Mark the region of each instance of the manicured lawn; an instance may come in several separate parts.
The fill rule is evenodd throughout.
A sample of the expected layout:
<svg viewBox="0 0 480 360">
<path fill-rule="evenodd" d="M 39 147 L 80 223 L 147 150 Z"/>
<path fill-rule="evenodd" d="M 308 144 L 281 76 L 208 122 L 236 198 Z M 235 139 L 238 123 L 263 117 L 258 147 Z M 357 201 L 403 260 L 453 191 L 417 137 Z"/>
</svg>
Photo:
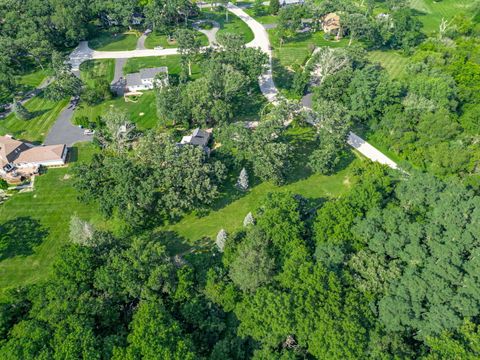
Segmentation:
<svg viewBox="0 0 480 360">
<path fill-rule="evenodd" d="M 168 35 L 157 34 L 153 32 L 149 35 L 145 41 L 145 47 L 151 49 L 157 46 L 160 46 L 164 48 L 174 48 L 179 47 L 175 40 L 172 42 L 167 42 Z M 197 36 L 200 41 L 201 46 L 208 46 L 208 38 L 203 33 L 197 32 Z"/>
<path fill-rule="evenodd" d="M 51 73 L 49 70 L 35 69 L 34 71 L 21 75 L 18 80 L 18 83 L 25 86 L 25 90 L 29 89 L 33 89 L 39 86 L 46 77 Z"/>
<path fill-rule="evenodd" d="M 73 164 L 67 167 L 47 170 L 47 173 L 36 178 L 34 192 L 16 194 L 0 207 L 0 225 L 4 230 L 8 229 L 12 241 L 16 242 L 15 246 L 0 259 L 0 289 L 3 290 L 10 286 L 19 286 L 45 279 L 51 271 L 51 264 L 62 245 L 68 241 L 69 231 L 69 222 L 72 215 L 76 214 L 82 219 L 91 220 L 102 229 L 106 225 L 95 206 L 86 205 L 81 203 L 77 200 L 77 193 L 72 186 L 72 179 L 68 177 L 71 173 Z M 89 159 L 93 151 L 93 145 L 80 144 L 77 149 L 73 149 L 73 158 L 77 152 L 80 159 Z"/>
<path fill-rule="evenodd" d="M 279 18 L 275 15 L 271 15 L 269 12 L 269 7 L 264 5 L 259 13 L 257 15 L 255 12 L 252 8 L 244 9 L 244 11 L 255 19 L 262 24 L 276 24 Z"/>
<path fill-rule="evenodd" d="M 90 106 L 85 104 L 80 104 L 77 108 L 74 115 L 74 123 L 76 118 L 83 116 L 87 116 L 92 122 L 99 116 L 103 115 L 111 109 L 114 108 L 127 111 L 132 121 L 136 123 L 139 129 L 149 129 L 155 127 L 157 123 L 156 106 L 155 94 L 154 91 L 146 91 L 139 97 L 138 102 L 125 102 L 123 97 L 119 97 L 94 106 Z"/>
<path fill-rule="evenodd" d="M 169 55 L 171 56 L 153 57 L 144 57 L 134 58 L 128 59 L 124 67 L 124 74 L 139 72 L 138 71 L 143 68 L 149 68 L 163 66 L 168 66 L 169 75 L 174 75 L 179 76 L 181 68 L 180 61 L 180 55 Z M 194 63 L 192 66 L 192 78 L 198 78 L 200 75 L 200 69 L 198 65 Z"/>
<path fill-rule="evenodd" d="M 83 82 L 92 87 L 94 87 L 97 80 L 100 79 L 106 79 L 109 83 L 113 80 L 115 68 L 115 59 L 100 59 L 98 60 L 89 60 L 81 64 L 80 68 L 81 72 L 81 78 Z"/>
<path fill-rule="evenodd" d="M 105 31 L 99 31 L 98 36 L 90 40 L 89 41 L 89 47 L 96 50 L 103 51 L 121 51 L 134 50 L 136 47 L 138 36 L 134 33 L 112 33 Z"/>
<path fill-rule="evenodd" d="M 428 0 L 411 0 L 411 7 L 418 11 L 420 19 L 424 25 L 424 31 L 427 33 L 437 32 L 442 19 L 443 18 L 448 21 L 456 15 L 461 13 L 472 16 L 475 15 L 470 11 L 470 7 L 475 3 L 471 0 L 444 0 L 440 1 Z"/>
<path fill-rule="evenodd" d="M 388 72 L 392 77 L 397 78 L 401 77 L 404 74 L 405 68 L 408 62 L 408 58 L 404 56 L 400 53 L 392 50 L 393 51 L 372 51 L 368 53 L 368 58 L 373 62 L 377 62 L 381 64 Z"/>
<path fill-rule="evenodd" d="M 61 111 L 68 104 L 68 98 L 59 102 L 55 102 L 45 99 L 41 95 L 33 98 L 26 103 L 25 107 L 33 114 L 33 118 L 26 120 L 19 120 L 13 113 L 8 116 L 4 120 L 0 120 L 0 134 L 11 134 L 17 138 L 32 141 L 42 142 Z"/>
<path fill-rule="evenodd" d="M 219 230 L 223 228 L 230 233 L 241 228 L 246 214 L 257 209 L 267 194 L 271 192 L 284 192 L 289 191 L 295 194 L 299 194 L 309 199 L 316 200 L 340 196 L 350 188 L 352 180 L 352 163 L 332 176 L 325 176 L 317 174 L 312 174 L 305 164 L 314 144 L 312 142 L 313 132 L 311 128 L 299 127 L 290 127 L 287 133 L 288 139 L 295 149 L 294 167 L 285 186 L 277 186 L 269 182 L 257 183 L 246 193 L 241 193 L 233 186 L 239 173 L 230 174 L 229 182 L 231 185 L 226 188 L 224 196 L 215 207 L 207 216 L 201 217 L 191 214 L 183 218 L 180 222 L 166 226 L 163 230 L 176 231 L 187 243 L 192 244 L 204 237 L 214 238 Z M 352 161 L 361 161 L 359 158 Z"/>
<path fill-rule="evenodd" d="M 233 33 L 239 35 L 243 37 L 245 43 L 251 42 L 254 38 L 254 34 L 248 26 L 248 25 L 239 18 L 231 13 L 228 14 L 228 23 L 226 20 L 225 11 L 218 11 L 202 10 L 200 14 L 200 19 L 206 19 L 213 20 L 220 24 L 220 29 L 217 34 L 217 38 L 221 33 Z"/>
</svg>

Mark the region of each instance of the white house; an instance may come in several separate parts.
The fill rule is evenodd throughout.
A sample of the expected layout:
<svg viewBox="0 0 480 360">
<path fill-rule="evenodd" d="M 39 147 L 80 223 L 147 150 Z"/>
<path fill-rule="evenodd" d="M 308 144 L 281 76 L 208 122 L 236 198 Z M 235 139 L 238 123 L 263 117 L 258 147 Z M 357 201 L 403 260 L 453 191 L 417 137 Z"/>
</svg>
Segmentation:
<svg viewBox="0 0 480 360">
<path fill-rule="evenodd" d="M 280 6 L 297 5 L 301 5 L 305 3 L 305 0 L 280 0 Z"/>
<path fill-rule="evenodd" d="M 132 92 L 142 91 L 146 90 L 150 90 L 157 86 L 162 86 L 168 83 L 168 67 L 158 67 L 156 68 L 151 68 L 141 69 L 140 72 L 129 74 L 126 75 L 126 87 L 127 91 Z M 165 74 L 164 79 L 158 79 L 157 76 L 159 74 Z"/>
</svg>

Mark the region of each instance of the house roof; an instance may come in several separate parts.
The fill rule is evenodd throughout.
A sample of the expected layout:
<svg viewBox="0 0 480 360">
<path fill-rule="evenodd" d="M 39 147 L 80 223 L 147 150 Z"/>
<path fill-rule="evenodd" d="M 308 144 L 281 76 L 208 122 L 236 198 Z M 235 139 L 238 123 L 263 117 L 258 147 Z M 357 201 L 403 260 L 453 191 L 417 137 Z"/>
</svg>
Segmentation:
<svg viewBox="0 0 480 360">
<path fill-rule="evenodd" d="M 21 153 L 16 161 L 20 163 L 38 163 L 50 161 L 54 161 L 63 160 L 62 156 L 64 152 L 66 145 L 60 144 L 61 145 L 38 146 L 30 148 L 22 152 Z"/>
<path fill-rule="evenodd" d="M 205 146 L 207 145 L 210 138 L 210 133 L 199 128 L 196 128 L 190 136 L 184 136 L 182 139 L 181 144 L 188 144 L 201 146 Z"/>
<path fill-rule="evenodd" d="M 163 67 L 149 68 L 141 69 L 139 74 L 140 74 L 141 79 L 147 79 L 154 78 L 157 74 L 162 73 L 168 73 L 168 67 L 164 66 Z"/>
<path fill-rule="evenodd" d="M 302 4 L 304 3 L 304 0 L 280 0 L 280 5 L 284 6 L 285 5 Z"/>
<path fill-rule="evenodd" d="M 12 138 L 11 136 L 0 136 L 0 159 L 1 167 L 8 163 L 13 161 L 20 155 L 22 151 L 29 149 L 29 146 L 25 143 Z"/>
<path fill-rule="evenodd" d="M 134 73 L 130 74 L 127 74 L 126 77 L 126 85 L 129 86 L 137 86 L 142 85 L 142 81 L 141 78 L 140 73 Z"/>
</svg>

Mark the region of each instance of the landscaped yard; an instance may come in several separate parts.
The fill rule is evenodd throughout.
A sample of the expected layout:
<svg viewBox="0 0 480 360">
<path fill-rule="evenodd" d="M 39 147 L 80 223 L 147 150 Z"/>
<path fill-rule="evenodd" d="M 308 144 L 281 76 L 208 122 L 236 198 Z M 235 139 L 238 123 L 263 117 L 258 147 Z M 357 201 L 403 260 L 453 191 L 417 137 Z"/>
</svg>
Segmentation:
<svg viewBox="0 0 480 360">
<path fill-rule="evenodd" d="M 171 56 L 153 57 L 146 57 L 132 58 L 128 59 L 124 67 L 124 74 L 139 72 L 138 71 L 143 68 L 150 68 L 154 67 L 167 66 L 168 68 L 169 75 L 179 75 L 181 70 L 180 59 L 180 55 L 169 55 Z M 197 78 L 201 75 L 199 64 L 192 63 L 192 78 Z"/>
<path fill-rule="evenodd" d="M 16 194 L 0 207 L 0 225 L 4 234 L 8 234 L 14 244 L 0 260 L 0 289 L 3 290 L 10 286 L 21 286 L 28 283 L 33 283 L 46 278 L 50 272 L 52 262 L 57 255 L 59 248 L 68 241 L 69 231 L 69 222 L 72 215 L 77 214 L 80 218 L 91 221 L 102 228 L 106 226 L 95 206 L 82 204 L 77 199 L 77 193 L 72 186 L 72 180 L 69 176 L 72 170 L 72 164 L 65 168 L 49 169 L 46 174 L 36 178 L 34 192 Z M 78 153 L 80 159 L 89 159 L 94 147 L 90 144 L 81 144 L 73 150 L 73 158 Z"/>
<path fill-rule="evenodd" d="M 34 89 L 39 86 L 46 77 L 51 73 L 49 70 L 36 69 L 32 71 L 19 76 L 18 83 L 25 86 L 25 90 L 30 90 Z"/>
<path fill-rule="evenodd" d="M 106 31 L 98 31 L 98 36 L 92 39 L 90 39 L 88 43 L 90 48 L 100 51 L 122 51 L 133 50 L 136 48 L 137 42 L 138 37 L 136 33 L 113 33 Z"/>
<path fill-rule="evenodd" d="M 239 35 L 243 37 L 245 43 L 251 42 L 254 38 L 254 34 L 248 26 L 248 25 L 239 18 L 231 13 L 228 14 L 228 23 L 226 20 L 225 11 L 218 11 L 202 10 L 200 14 L 200 19 L 206 19 L 213 20 L 220 24 L 220 29 L 217 34 L 217 39 L 220 34 L 225 33 L 233 33 Z"/>
<path fill-rule="evenodd" d="M 81 72 L 81 78 L 83 82 L 91 87 L 94 87 L 97 80 L 100 79 L 104 79 L 110 83 L 113 80 L 115 68 L 115 59 L 100 59 L 98 60 L 89 60 L 81 64 L 80 68 Z"/>
<path fill-rule="evenodd" d="M 277 21 L 278 17 L 275 15 L 271 15 L 269 12 L 269 7 L 264 5 L 263 5 L 260 12 L 257 15 L 254 10 L 251 8 L 244 9 L 244 11 L 255 19 L 262 24 L 276 24 L 278 20 Z"/>
<path fill-rule="evenodd" d="M 33 98 L 27 102 L 25 106 L 32 115 L 33 117 L 28 120 L 20 120 L 12 113 L 4 119 L 0 121 L 0 134 L 10 134 L 20 139 L 31 141 L 42 142 L 61 111 L 68 104 L 68 99 L 57 102 L 51 101 L 46 99 L 40 95 Z"/>
<path fill-rule="evenodd" d="M 409 60 L 399 52 L 391 50 L 392 51 L 370 51 L 368 54 L 368 58 L 373 62 L 379 62 L 388 72 L 392 77 L 397 78 L 401 77 L 404 74 L 405 68 Z"/>
<path fill-rule="evenodd" d="M 310 127 L 303 127 L 293 126 L 288 129 L 287 134 L 289 140 L 295 148 L 294 166 L 289 177 L 286 185 L 276 186 L 268 181 L 255 185 L 245 194 L 240 193 L 234 186 L 238 173 L 230 174 L 229 184 L 223 198 L 218 203 L 215 210 L 211 211 L 207 216 L 201 217 L 191 214 L 183 218 L 180 222 L 165 227 L 164 229 L 177 232 L 188 243 L 192 244 L 204 237 L 214 238 L 220 229 L 224 228 L 228 232 L 232 233 L 242 227 L 243 219 L 248 212 L 256 210 L 268 193 L 280 191 L 284 192 L 289 191 L 295 194 L 299 194 L 309 199 L 319 199 L 339 196 L 347 191 L 352 184 L 352 174 L 353 162 L 362 160 L 356 159 L 345 168 L 337 172 L 332 176 L 325 176 L 312 173 L 306 164 L 310 152 L 315 145 L 312 141 L 314 130 Z"/>
<path fill-rule="evenodd" d="M 126 111 L 129 115 L 131 120 L 136 123 L 139 129 L 149 129 L 156 126 L 158 119 L 156 113 L 156 104 L 154 91 L 145 91 L 142 96 L 139 97 L 137 102 L 125 102 L 124 97 L 118 97 L 94 106 L 90 106 L 83 103 L 80 104 L 75 111 L 73 121 L 75 124 L 77 118 L 83 116 L 87 116 L 91 122 L 93 121 L 113 108 Z"/>
<path fill-rule="evenodd" d="M 174 39 L 173 43 L 168 41 L 168 36 L 163 34 L 156 34 L 153 32 L 146 38 L 145 43 L 145 47 L 151 49 L 157 46 L 160 46 L 164 48 L 175 48 L 179 46 Z M 208 46 L 208 39 L 203 33 L 197 32 L 196 34 L 200 42 L 201 46 Z"/>
<path fill-rule="evenodd" d="M 428 0 L 411 0 L 411 6 L 419 12 L 419 17 L 424 25 L 424 31 L 427 33 L 431 33 L 438 30 L 443 17 L 446 21 L 451 20 L 454 16 L 462 13 L 468 16 L 472 16 L 473 14 L 470 10 L 474 3 L 472 0 L 444 0 L 440 1 Z"/>
</svg>

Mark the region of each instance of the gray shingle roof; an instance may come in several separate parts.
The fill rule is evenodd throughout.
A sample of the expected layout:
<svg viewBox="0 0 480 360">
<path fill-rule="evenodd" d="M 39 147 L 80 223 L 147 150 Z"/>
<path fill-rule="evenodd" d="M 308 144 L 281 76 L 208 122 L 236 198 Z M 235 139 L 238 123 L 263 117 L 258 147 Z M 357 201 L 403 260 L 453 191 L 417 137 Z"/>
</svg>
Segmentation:
<svg viewBox="0 0 480 360">
<path fill-rule="evenodd" d="M 197 128 L 193 131 L 190 143 L 190 144 L 195 145 L 202 146 L 206 146 L 208 143 L 210 137 L 209 133 L 199 128 Z"/>
<path fill-rule="evenodd" d="M 163 67 L 149 68 L 141 69 L 139 74 L 141 79 L 145 79 L 154 78 L 157 74 L 162 73 L 168 73 L 168 68 L 164 66 Z"/>
<path fill-rule="evenodd" d="M 134 73 L 132 74 L 127 74 L 126 76 L 126 80 L 127 86 L 137 86 L 142 85 L 142 83 L 140 73 Z"/>
</svg>

